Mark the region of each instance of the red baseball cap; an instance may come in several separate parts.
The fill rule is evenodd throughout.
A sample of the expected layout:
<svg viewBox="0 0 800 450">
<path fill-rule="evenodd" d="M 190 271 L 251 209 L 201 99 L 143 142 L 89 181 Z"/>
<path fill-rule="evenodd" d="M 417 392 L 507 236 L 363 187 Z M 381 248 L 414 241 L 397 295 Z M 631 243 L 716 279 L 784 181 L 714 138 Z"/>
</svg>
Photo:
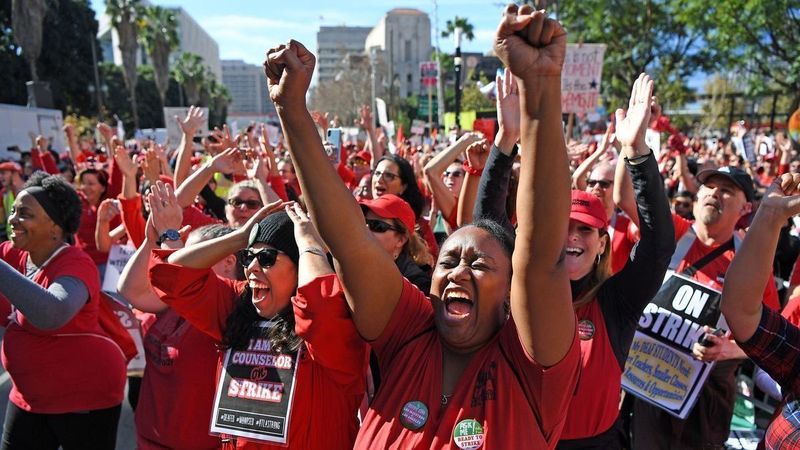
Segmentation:
<svg viewBox="0 0 800 450">
<path fill-rule="evenodd" d="M 22 170 L 21 166 L 17 163 L 12 161 L 8 161 L 6 162 L 0 163 L 0 171 L 15 171 L 21 174 Z"/>
<path fill-rule="evenodd" d="M 608 218 L 601 202 L 597 197 L 590 193 L 578 190 L 572 190 L 570 218 L 590 226 L 594 228 L 601 229 L 608 227 Z"/>
<path fill-rule="evenodd" d="M 361 206 L 367 208 L 379 217 L 386 219 L 398 219 L 406 228 L 412 234 L 415 229 L 415 215 L 408 203 L 398 196 L 391 194 L 386 194 L 375 199 L 367 200 L 363 200 L 359 202 Z"/>
<path fill-rule="evenodd" d="M 355 157 L 359 158 L 367 162 L 368 164 L 371 163 L 372 157 L 371 153 L 367 150 L 363 150 L 358 152 L 355 154 Z"/>
</svg>

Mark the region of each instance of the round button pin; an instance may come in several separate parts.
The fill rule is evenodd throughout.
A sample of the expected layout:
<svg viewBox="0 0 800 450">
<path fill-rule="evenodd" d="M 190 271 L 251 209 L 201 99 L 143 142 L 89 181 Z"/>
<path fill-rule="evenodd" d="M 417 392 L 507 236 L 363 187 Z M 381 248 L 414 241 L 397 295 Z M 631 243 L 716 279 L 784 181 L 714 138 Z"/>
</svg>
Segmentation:
<svg viewBox="0 0 800 450">
<path fill-rule="evenodd" d="M 583 319 L 578 322 L 577 329 L 578 335 L 580 339 L 585 341 L 592 339 L 595 333 L 595 327 L 592 321 L 587 319 Z"/>
<path fill-rule="evenodd" d="M 485 440 L 484 431 L 482 425 L 474 419 L 464 419 L 457 423 L 453 430 L 453 439 L 455 444 L 462 450 L 472 450 L 480 448 Z"/>
<path fill-rule="evenodd" d="M 423 403 L 419 401 L 408 401 L 403 407 L 400 413 L 400 423 L 406 428 L 410 430 L 417 430 L 423 427 L 427 421 L 429 413 L 427 406 Z"/>
</svg>

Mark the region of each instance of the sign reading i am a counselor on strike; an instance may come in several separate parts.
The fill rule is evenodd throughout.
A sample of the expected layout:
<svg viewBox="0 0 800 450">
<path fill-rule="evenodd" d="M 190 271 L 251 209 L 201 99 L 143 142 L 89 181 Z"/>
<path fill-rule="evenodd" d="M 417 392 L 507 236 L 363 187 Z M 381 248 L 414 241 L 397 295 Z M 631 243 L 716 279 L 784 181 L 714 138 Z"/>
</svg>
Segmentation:
<svg viewBox="0 0 800 450">
<path fill-rule="evenodd" d="M 720 292 L 681 275 L 670 272 L 660 290 L 644 310 L 638 325 L 622 376 L 622 386 L 628 392 L 682 419 L 687 417 L 694 405 L 713 364 L 695 360 L 692 354 L 692 346 L 704 335 L 703 326 L 717 327 L 721 319 L 719 308 Z"/>
<path fill-rule="evenodd" d="M 566 113 L 587 113 L 597 109 L 600 91 L 603 61 L 606 44 L 568 44 L 562 74 L 562 111 Z"/>
<path fill-rule="evenodd" d="M 268 339 L 262 337 L 274 324 L 270 321 L 263 321 L 258 325 L 262 331 L 255 338 L 251 338 L 245 349 L 228 349 L 225 355 L 223 369 L 220 374 L 214 405 L 211 429 L 211 434 L 223 434 L 282 444 L 286 444 L 296 382 L 297 366 L 301 350 L 290 353 L 278 353 L 274 351 Z"/>
</svg>

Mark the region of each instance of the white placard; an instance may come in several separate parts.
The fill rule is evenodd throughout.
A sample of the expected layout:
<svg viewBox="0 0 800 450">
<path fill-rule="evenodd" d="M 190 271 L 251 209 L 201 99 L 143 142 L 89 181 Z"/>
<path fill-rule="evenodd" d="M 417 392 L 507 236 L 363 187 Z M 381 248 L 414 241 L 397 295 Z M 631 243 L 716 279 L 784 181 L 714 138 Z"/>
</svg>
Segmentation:
<svg viewBox="0 0 800 450">
<path fill-rule="evenodd" d="M 596 109 L 599 101 L 604 53 L 606 48 L 606 44 L 568 44 L 562 74 L 562 113 L 587 113 Z"/>
</svg>

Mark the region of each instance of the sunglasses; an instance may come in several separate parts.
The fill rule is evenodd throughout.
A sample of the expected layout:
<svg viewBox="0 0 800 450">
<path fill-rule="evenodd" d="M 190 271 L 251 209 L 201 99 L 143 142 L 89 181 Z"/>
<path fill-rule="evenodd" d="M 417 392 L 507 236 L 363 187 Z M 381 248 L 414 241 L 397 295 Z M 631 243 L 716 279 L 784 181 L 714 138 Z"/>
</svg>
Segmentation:
<svg viewBox="0 0 800 450">
<path fill-rule="evenodd" d="M 378 178 L 382 178 L 388 181 L 389 182 L 391 182 L 399 178 L 399 176 L 400 175 L 389 172 L 375 171 L 377 172 L 374 172 L 373 176 Z"/>
<path fill-rule="evenodd" d="M 260 266 L 264 268 L 272 267 L 276 262 L 278 255 L 280 251 L 273 248 L 267 248 L 257 252 L 247 249 L 242 256 L 242 262 L 245 267 L 248 267 L 254 259 L 257 259 Z"/>
<path fill-rule="evenodd" d="M 365 160 L 358 158 L 353 158 L 355 159 L 351 159 L 349 163 L 352 166 L 367 166 L 368 164 Z"/>
<path fill-rule="evenodd" d="M 587 180 L 587 185 L 591 188 L 595 187 L 594 186 L 599 184 L 600 188 L 605 190 L 606 189 L 610 188 L 612 182 L 607 180 L 600 180 L 591 179 Z"/>
<path fill-rule="evenodd" d="M 448 177 L 459 178 L 463 176 L 464 172 L 459 170 L 455 170 L 457 171 L 447 171 L 443 172 L 443 177 L 447 178 Z"/>
<path fill-rule="evenodd" d="M 260 201 L 254 200 L 245 200 L 238 198 L 232 198 L 227 200 L 227 204 L 235 208 L 239 208 L 240 206 L 245 205 L 247 209 L 253 210 L 261 208 L 263 205 Z"/>
<path fill-rule="evenodd" d="M 390 224 L 380 220 L 374 219 L 367 219 L 366 224 L 369 230 L 373 232 L 380 233 L 384 233 L 391 230 L 400 233 L 403 232 Z"/>
<path fill-rule="evenodd" d="M 691 202 L 681 201 L 674 201 L 673 204 L 674 206 L 679 207 L 688 208 L 692 206 L 692 204 Z"/>
</svg>

